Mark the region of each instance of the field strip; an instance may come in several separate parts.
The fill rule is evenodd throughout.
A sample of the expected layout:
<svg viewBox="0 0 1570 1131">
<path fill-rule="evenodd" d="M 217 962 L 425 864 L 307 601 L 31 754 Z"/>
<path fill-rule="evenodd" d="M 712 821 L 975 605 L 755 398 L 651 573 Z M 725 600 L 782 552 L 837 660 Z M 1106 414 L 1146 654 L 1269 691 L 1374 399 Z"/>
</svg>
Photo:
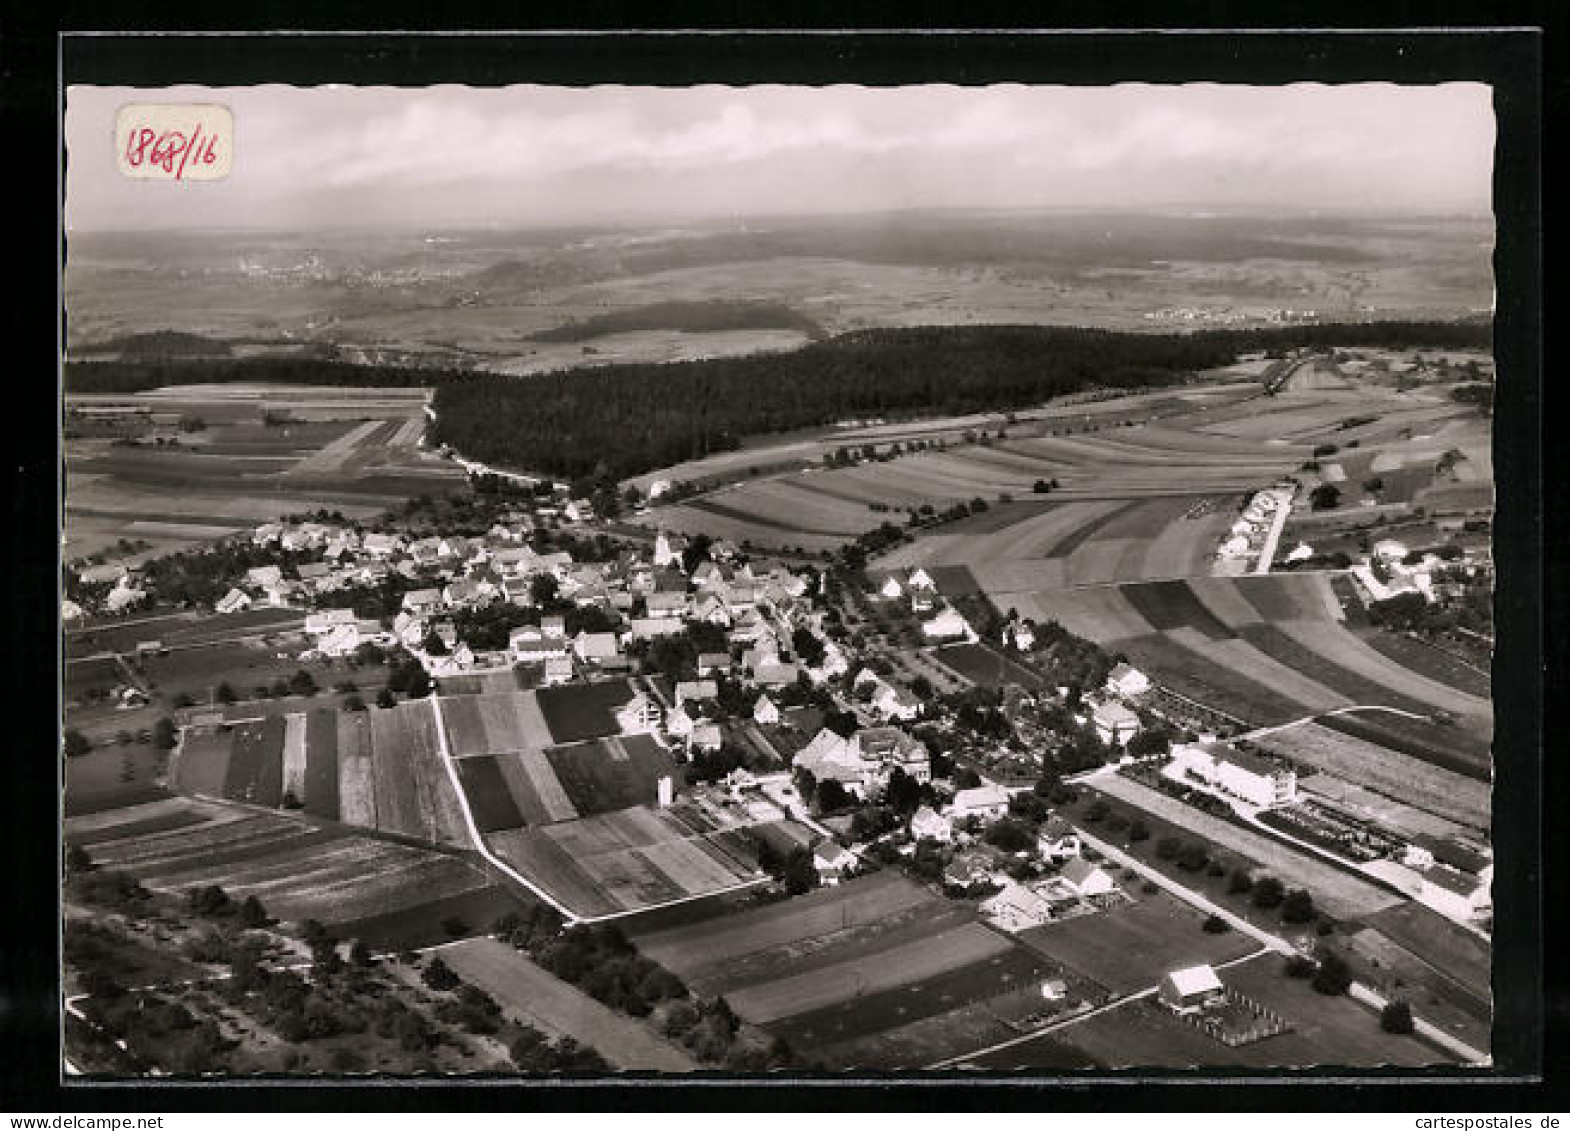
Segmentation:
<svg viewBox="0 0 1570 1131">
<path fill-rule="evenodd" d="M 1318 712 L 1329 711 L 1351 705 L 1351 700 L 1346 696 L 1317 682 L 1266 654 L 1245 640 L 1237 639 L 1218 640 L 1187 628 L 1171 630 L 1167 635 L 1177 643 L 1222 662 L 1259 683 Z"/>
<path fill-rule="evenodd" d="M 577 817 L 578 813 L 556 775 L 543 748 L 528 746 L 518 751 L 519 759 L 546 811 L 549 822 L 570 821 Z"/>
<path fill-rule="evenodd" d="M 285 716 L 285 731 L 283 753 L 283 792 L 303 804 L 306 795 L 307 731 L 307 716 L 302 713 L 291 713 Z"/>
<path fill-rule="evenodd" d="M 364 712 L 345 712 L 339 716 L 337 737 L 340 810 L 344 823 L 376 828 L 377 809 L 370 743 L 369 725 Z"/>
<path fill-rule="evenodd" d="M 338 471 L 360 443 L 384 425 L 385 421 L 377 419 L 364 422 L 344 435 L 324 446 L 314 454 L 301 461 L 288 471 L 283 474 L 287 477 L 317 474 L 331 474 Z"/>
<path fill-rule="evenodd" d="M 695 1071 L 701 1066 L 684 1051 L 656 1036 L 646 1025 L 616 1013 L 583 992 L 549 974 L 513 948 L 493 938 L 475 938 L 442 949 L 443 960 L 466 981 L 492 995 L 509 1013 L 555 1037 L 568 1037 L 597 1051 L 617 1069 L 668 1072 Z"/>
<path fill-rule="evenodd" d="M 1310 649 L 1363 677 L 1399 693 L 1432 705 L 1471 718 L 1483 719 L 1492 717 L 1492 703 L 1449 687 L 1391 661 L 1338 624 L 1321 621 L 1299 621 L 1282 625 L 1282 629 Z"/>
<path fill-rule="evenodd" d="M 1013 949 L 1013 944 L 989 928 L 973 923 L 887 951 L 843 961 L 834 965 L 733 991 L 728 1000 L 735 1011 L 755 1024 L 763 1024 L 840 1003 L 846 999 L 924 980 L 954 968 L 988 959 Z"/>
</svg>

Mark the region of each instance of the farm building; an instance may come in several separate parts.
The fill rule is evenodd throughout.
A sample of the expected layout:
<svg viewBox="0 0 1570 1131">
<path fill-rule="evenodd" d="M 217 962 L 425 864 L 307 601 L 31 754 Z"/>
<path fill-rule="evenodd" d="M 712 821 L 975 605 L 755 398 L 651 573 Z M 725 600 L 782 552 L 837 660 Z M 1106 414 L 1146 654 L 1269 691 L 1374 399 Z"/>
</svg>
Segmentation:
<svg viewBox="0 0 1570 1131">
<path fill-rule="evenodd" d="M 780 721 L 781 716 L 778 708 L 767 695 L 760 695 L 754 704 L 753 711 L 753 719 L 761 725 L 777 725 Z"/>
<path fill-rule="evenodd" d="M 1159 989 L 1160 1000 L 1174 1010 L 1185 1012 L 1202 1008 L 1208 1003 L 1224 995 L 1225 989 L 1212 967 L 1208 965 L 1199 965 L 1169 972 L 1162 979 Z"/>
<path fill-rule="evenodd" d="M 1120 703 L 1113 701 L 1097 705 L 1092 714 L 1092 720 L 1098 735 L 1103 742 L 1115 745 L 1122 745 L 1140 729 L 1140 719 L 1132 710 Z"/>
<path fill-rule="evenodd" d="M 689 748 L 711 752 L 719 750 L 723 744 L 723 733 L 719 725 L 710 721 L 701 721 L 694 724 L 688 740 Z"/>
<path fill-rule="evenodd" d="M 573 678 L 574 672 L 571 660 L 565 656 L 552 656 L 545 659 L 544 666 L 543 681 L 546 686 L 553 686 L 569 682 Z"/>
<path fill-rule="evenodd" d="M 401 606 L 403 610 L 418 613 L 432 611 L 441 605 L 442 598 L 440 590 L 432 588 L 413 590 L 404 594 Z"/>
<path fill-rule="evenodd" d="M 896 600 L 904 597 L 904 588 L 896 576 L 890 575 L 884 582 L 879 590 L 880 596 L 890 600 Z"/>
<path fill-rule="evenodd" d="M 1005 630 L 1005 639 L 1007 643 L 1017 650 L 1023 652 L 1029 652 L 1035 645 L 1035 633 L 1029 625 L 1021 622 L 1016 622 Z"/>
<path fill-rule="evenodd" d="M 1006 789 L 994 783 L 989 783 L 977 787 L 958 791 L 945 811 L 951 818 L 960 819 L 973 816 L 988 818 L 996 818 L 1008 813 L 1009 795 Z"/>
<path fill-rule="evenodd" d="M 1297 795 L 1296 770 L 1224 743 L 1211 743 L 1185 748 L 1179 759 L 1185 768 L 1201 780 L 1254 805 L 1265 807 L 1288 804 L 1295 800 Z"/>
<path fill-rule="evenodd" d="M 1080 897 L 1088 897 L 1110 893 L 1117 888 L 1111 876 L 1105 870 L 1077 856 L 1066 863 L 1059 873 L 1058 878 L 1073 889 L 1074 893 Z"/>
<path fill-rule="evenodd" d="M 656 592 L 648 595 L 646 599 L 646 610 L 648 618 L 657 619 L 681 619 L 686 615 L 688 603 L 686 592 Z"/>
<path fill-rule="evenodd" d="M 990 922 L 1001 930 L 1012 933 L 1043 925 L 1052 918 L 1052 908 L 1049 902 L 1028 888 L 1016 882 L 1009 882 L 995 895 L 980 904 L 978 910 Z"/>
<path fill-rule="evenodd" d="M 1120 662 L 1112 669 L 1107 678 L 1107 686 L 1110 691 L 1120 696 L 1131 697 L 1142 695 L 1148 692 L 1151 686 L 1150 681 L 1146 675 L 1126 662 Z"/>
<path fill-rule="evenodd" d="M 944 843 L 950 842 L 953 834 L 951 822 L 928 806 L 922 805 L 910 818 L 910 833 L 913 839 L 931 839 Z"/>
<path fill-rule="evenodd" d="M 723 652 L 700 653 L 697 662 L 697 671 L 700 677 L 722 674 L 729 671 L 731 664 L 731 658 L 729 653 Z"/>
</svg>

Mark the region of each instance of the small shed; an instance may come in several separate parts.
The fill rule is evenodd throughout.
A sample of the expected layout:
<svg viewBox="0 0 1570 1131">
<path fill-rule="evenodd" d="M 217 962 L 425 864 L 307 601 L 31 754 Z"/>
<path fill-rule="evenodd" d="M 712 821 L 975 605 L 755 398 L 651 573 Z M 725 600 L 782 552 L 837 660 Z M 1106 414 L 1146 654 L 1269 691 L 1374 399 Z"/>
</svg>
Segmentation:
<svg viewBox="0 0 1570 1131">
<path fill-rule="evenodd" d="M 1159 990 L 1160 999 L 1171 1008 L 1179 1010 L 1196 1009 L 1224 993 L 1224 988 L 1215 971 L 1210 965 L 1198 965 L 1169 972 L 1163 977 Z"/>
</svg>

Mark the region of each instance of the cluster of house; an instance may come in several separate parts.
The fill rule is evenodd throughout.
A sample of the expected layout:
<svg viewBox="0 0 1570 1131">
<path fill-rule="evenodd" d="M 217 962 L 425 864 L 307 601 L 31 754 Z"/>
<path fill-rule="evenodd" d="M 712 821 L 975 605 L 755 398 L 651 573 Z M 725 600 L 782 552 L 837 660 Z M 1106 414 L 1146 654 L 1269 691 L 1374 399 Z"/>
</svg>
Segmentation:
<svg viewBox="0 0 1570 1131">
<path fill-rule="evenodd" d="M 1049 922 L 1083 914 L 1109 899 L 1119 898 L 1119 889 L 1112 875 L 1103 868 L 1079 855 L 1076 838 L 1074 854 L 1064 859 L 1061 868 L 1054 874 L 1039 880 L 1020 882 L 988 868 L 984 882 L 1001 883 L 999 890 L 979 905 L 979 912 L 999 929 L 1012 933 L 1044 925 Z M 975 877 L 974 867 L 966 864 L 963 876 Z M 957 856 L 951 871 L 961 862 Z M 1044 826 L 1043 841 L 1049 836 Z M 1048 855 L 1047 848 L 1042 846 L 1043 855 Z"/>
<path fill-rule="evenodd" d="M 526 543 L 535 521 L 529 513 L 513 513 L 477 538 L 451 536 L 409 540 L 395 534 L 355 532 L 318 523 L 266 524 L 252 535 L 256 545 L 322 552 L 322 560 L 297 566 L 291 578 L 277 565 L 256 567 L 217 604 L 219 612 L 236 612 L 257 604 L 319 603 L 338 588 L 378 584 L 393 572 L 423 587 L 407 590 L 389 633 L 354 616 L 351 610 L 327 608 L 312 614 L 306 625 L 322 655 L 346 655 L 367 640 L 400 644 L 421 657 L 435 675 L 520 663 L 541 665 L 545 684 L 566 682 L 579 670 L 622 671 L 629 644 L 684 632 L 691 622 L 723 628 L 731 650 L 700 657 L 700 674 L 734 674 L 765 690 L 793 685 L 803 673 L 816 684 L 849 670 L 848 658 L 833 640 L 821 637 L 821 615 L 806 597 L 807 581 L 783 568 L 756 572 L 749 563 L 735 563 L 736 551 L 721 541 L 710 545 L 710 557 L 687 574 L 683 556 L 688 541 L 681 535 L 660 533 L 651 553 L 630 549 L 605 562 L 578 562 L 566 551 L 539 553 Z M 549 576 L 554 595 L 581 608 L 599 608 L 623 620 L 621 631 L 580 632 L 569 639 L 561 616 L 513 629 L 505 652 L 473 652 L 457 639 L 450 618 L 454 612 L 504 602 L 526 608 L 536 603 L 537 579 Z M 789 658 L 793 634 L 803 627 L 820 638 L 823 655 L 811 668 Z M 424 647 L 433 634 L 445 645 L 435 656 Z"/>
<path fill-rule="evenodd" d="M 794 755 L 792 762 L 793 768 L 806 771 L 820 784 L 832 780 L 858 799 L 871 800 L 882 793 L 897 768 L 920 784 L 931 781 L 930 753 L 918 739 L 894 727 L 885 726 L 859 730 L 847 739 L 827 728 L 821 729 L 811 741 Z"/>
<path fill-rule="evenodd" d="M 1218 548 L 1217 557 L 1221 562 L 1238 563 L 1254 559 L 1260 554 L 1269 539 L 1271 529 L 1289 512 L 1297 489 L 1291 486 L 1276 486 L 1255 492 L 1236 521 L 1232 524 L 1225 539 Z"/>
<path fill-rule="evenodd" d="M 1085 703 L 1087 713 L 1079 718 L 1081 725 L 1088 723 L 1093 726 L 1099 740 L 1111 746 L 1123 746 L 1142 728 L 1141 718 L 1129 704 L 1139 702 L 1151 689 L 1151 682 L 1146 675 L 1126 662 L 1120 662 L 1109 672 L 1105 685 L 1097 691 L 1086 696 Z"/>
<path fill-rule="evenodd" d="M 959 611 L 940 597 L 935 582 L 925 569 L 917 567 L 905 575 L 903 579 L 896 573 L 889 574 L 878 589 L 879 594 L 884 600 L 906 602 L 913 613 L 921 617 L 921 630 L 925 639 L 936 641 L 962 641 L 973 644 L 980 638 Z"/>
</svg>

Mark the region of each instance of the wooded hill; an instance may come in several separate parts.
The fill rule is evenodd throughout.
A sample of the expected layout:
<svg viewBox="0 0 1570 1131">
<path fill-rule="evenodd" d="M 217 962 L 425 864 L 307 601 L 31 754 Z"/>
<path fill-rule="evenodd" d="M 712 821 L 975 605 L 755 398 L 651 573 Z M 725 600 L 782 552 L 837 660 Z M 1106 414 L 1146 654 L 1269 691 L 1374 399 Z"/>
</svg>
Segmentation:
<svg viewBox="0 0 1570 1131">
<path fill-rule="evenodd" d="M 849 417 L 891 417 L 1015 409 L 1092 387 L 1145 388 L 1180 383 L 1199 371 L 1227 364 L 1244 352 L 1334 346 L 1488 347 L 1492 329 L 1488 322 L 1321 325 L 1171 334 L 1150 334 L 1039 326 L 936 327 L 858 331 L 784 353 L 662 364 L 623 364 L 518 378 L 475 373 L 276 358 L 67 363 L 66 392 L 122 394 L 187 383 L 272 382 L 323 385 L 435 387 L 436 439 L 481 462 L 570 479 L 596 472 L 620 478 L 736 447 L 748 435 L 823 425 Z"/>
</svg>

